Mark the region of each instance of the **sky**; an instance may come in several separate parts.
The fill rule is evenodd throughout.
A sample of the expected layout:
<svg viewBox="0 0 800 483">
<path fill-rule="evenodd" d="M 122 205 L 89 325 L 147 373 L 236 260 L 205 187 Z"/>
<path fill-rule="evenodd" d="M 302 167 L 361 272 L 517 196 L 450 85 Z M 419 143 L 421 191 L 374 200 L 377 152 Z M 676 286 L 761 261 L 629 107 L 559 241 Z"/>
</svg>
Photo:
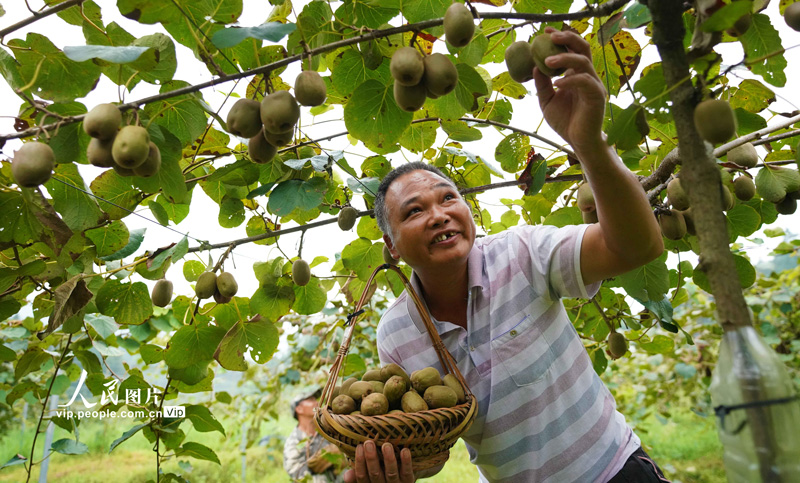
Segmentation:
<svg viewBox="0 0 800 483">
<path fill-rule="evenodd" d="M 198 188 L 194 190 L 191 215 L 173 229 L 200 239 L 218 243 L 247 236 L 243 225 L 235 229 L 223 229 L 217 226 L 215 217 L 220 208 Z M 258 287 L 251 269 L 253 263 L 270 259 L 281 254 L 274 249 L 249 243 L 237 247 L 224 268 L 237 274 L 241 295 L 248 296 Z M 332 262 L 336 253 L 357 237 L 356 232 L 342 233 L 335 224 L 307 232 L 304 244 L 304 258 L 311 259 L 319 255 L 327 256 Z M 85 44 L 79 27 L 68 26 L 55 15 L 11 34 L 5 39 L 22 38 L 29 31 L 45 32 L 58 48 Z M 158 87 L 141 82 L 120 100 L 117 87 L 102 76 L 97 88 L 81 101 L 90 109 L 97 103 L 139 99 L 157 93 Z M 180 235 L 151 221 L 131 216 L 123 219 L 129 229 L 146 228 L 145 240 L 138 254 L 179 241 Z M 345 130 L 341 117 L 341 107 L 315 118 L 304 110 L 301 120 L 307 136 L 314 138 Z M 177 78 L 194 84 L 212 79 L 206 67 L 195 58 L 189 49 L 176 43 L 178 58 Z M 522 100 L 513 100 L 515 114 L 510 124 L 533 131 L 539 124 L 542 115 L 534 94 Z M 140 25 L 123 17 L 110 15 L 116 12 L 115 1 L 99 0 L 106 24 L 115 21 L 137 37 L 163 30 L 160 25 Z M 1 102 L 0 132 L 13 132 L 13 118 L 22 102 L 4 82 L 0 82 L 0 98 Z M 493 128 L 482 128 L 484 139 L 464 145 L 464 149 L 480 156 L 490 163 L 494 163 L 494 148 L 504 137 Z M 262 0 L 244 0 L 244 12 L 237 26 L 255 26 L 266 20 L 270 6 Z M 351 166 L 358 166 L 364 157 L 370 154 L 362 145 L 351 145 L 345 136 L 322 144 L 328 150 L 343 150 Z M 498 201 L 502 198 L 519 198 L 520 192 L 516 187 L 488 192 L 479 196 L 481 203 L 493 213 L 502 213 L 506 208 Z M 800 44 L 800 34 L 787 28 L 778 14 L 778 2 L 772 2 L 766 12 L 780 31 L 786 48 Z M 800 103 L 800 95 L 790 86 L 780 89 L 773 88 L 779 99 L 770 107 L 777 112 L 793 111 Z M 0 0 L 7 13 L 0 20 L 0 28 L 9 25 L 30 15 L 23 1 Z M 227 83 L 203 91 L 204 100 L 214 108 L 221 106 L 234 83 Z M 183 280 L 181 264 L 177 262 L 167 274 L 174 283 L 176 294 L 191 294 L 190 285 Z M 738 62 L 743 55 L 739 42 L 721 46 L 725 66 Z M 280 246 L 289 257 L 297 255 L 299 234 L 281 236 Z M 765 248 L 746 241 L 747 254 L 757 259 L 767 256 L 773 243 L 768 240 Z M 787 78 L 796 79 L 799 50 L 794 48 L 785 54 L 788 61 Z M 647 45 L 644 49 L 640 69 L 658 59 L 655 46 Z M 87 183 L 102 172 L 98 167 L 80 166 L 81 171 Z M 745 78 L 754 78 L 745 68 L 737 68 L 730 78 L 734 84 Z M 290 85 L 299 71 L 299 65 L 293 64 L 282 76 Z M 786 227 L 797 226 L 798 213 L 790 217 L 781 217 L 778 224 Z M 3 155 L 7 157 L 21 144 L 18 140 L 12 140 L 3 149 Z M 648 42 L 643 28 L 631 32 L 643 47 Z M 330 263 L 312 269 L 315 276 L 326 276 Z M 502 63 L 488 66 L 491 76 L 499 74 L 505 67 Z M 189 254 L 185 260 L 196 259 L 208 263 L 209 254 Z M 517 38 L 525 39 L 533 32 L 529 26 L 518 30 Z M 624 106 L 631 102 L 631 97 L 625 93 L 613 101 Z M 539 132 L 546 137 L 560 141 L 545 124 Z M 403 161 L 403 157 L 397 153 L 388 156 L 396 166 Z M 141 206 L 136 212 L 152 220 L 152 216 L 147 208 Z M 232 103 L 228 101 L 219 112 L 224 119 Z M 44 5 L 41 0 L 27 0 L 34 9 Z M 246 82 L 241 82 L 234 91 L 243 96 Z M 435 51 L 446 52 L 443 42 L 436 42 Z M 215 262 L 223 250 L 214 250 L 211 255 Z M 360 209 L 366 208 L 359 197 L 354 205 Z M 417 160 L 418 156 L 406 152 L 406 160 Z M 435 146 L 441 146 L 445 140 L 441 133 Z M 297 13 L 305 2 L 294 2 Z M 525 86 L 530 90 L 535 89 L 531 81 Z M 488 10 L 487 5 L 478 5 L 479 10 Z M 513 180 L 513 175 L 505 174 L 505 180 Z M 670 264 L 677 263 L 675 257 L 671 257 Z M 533 146 L 540 146 L 536 140 L 532 140 Z M 338 4 L 331 1 L 334 11 Z M 221 162 L 233 162 L 232 157 Z M 550 153 L 541 145 L 543 153 Z"/>
</svg>

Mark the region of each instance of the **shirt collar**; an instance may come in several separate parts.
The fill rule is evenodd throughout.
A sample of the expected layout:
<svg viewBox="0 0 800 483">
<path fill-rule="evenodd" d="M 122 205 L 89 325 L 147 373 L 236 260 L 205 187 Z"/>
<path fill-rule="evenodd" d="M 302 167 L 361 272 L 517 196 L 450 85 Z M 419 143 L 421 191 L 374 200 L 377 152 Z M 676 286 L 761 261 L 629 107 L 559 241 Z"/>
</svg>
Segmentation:
<svg viewBox="0 0 800 483">
<path fill-rule="evenodd" d="M 486 274 L 484 254 L 482 248 L 478 243 L 474 243 L 468 258 L 468 268 L 469 288 L 471 292 L 477 287 L 483 291 L 487 291 L 488 283 Z M 406 294 L 406 309 L 415 325 L 421 333 L 426 332 L 425 326 L 412 298 Z M 410 278 L 411 285 L 418 295 L 425 309 L 429 311 L 425 300 L 422 295 L 421 282 L 414 271 Z"/>
</svg>

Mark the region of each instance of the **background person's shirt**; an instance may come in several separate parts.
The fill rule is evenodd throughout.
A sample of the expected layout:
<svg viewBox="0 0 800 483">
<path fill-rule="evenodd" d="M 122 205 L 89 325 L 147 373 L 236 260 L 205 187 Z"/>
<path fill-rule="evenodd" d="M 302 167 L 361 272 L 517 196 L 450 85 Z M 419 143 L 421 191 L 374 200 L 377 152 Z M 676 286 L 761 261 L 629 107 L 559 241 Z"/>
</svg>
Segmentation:
<svg viewBox="0 0 800 483">
<path fill-rule="evenodd" d="M 586 225 L 558 228 L 550 226 L 519 226 L 498 234 L 477 239 L 469 256 L 468 331 L 447 321 L 434 321 L 436 328 L 478 401 L 478 413 L 472 426 L 462 436 L 481 475 L 481 481 L 504 482 L 606 482 L 620 470 L 629 456 L 640 446 L 640 442 L 617 410 L 613 397 L 595 372 L 589 357 L 561 302 L 560 297 L 589 297 L 597 293 L 600 283 L 584 286 L 580 270 L 580 248 Z M 378 326 L 377 341 L 381 364 L 397 363 L 409 372 L 431 366 L 443 371 L 412 299 L 404 292 L 384 314 Z M 422 294 L 417 277 L 412 275 L 412 284 L 418 294 Z"/>
<path fill-rule="evenodd" d="M 303 432 L 298 425 L 292 432 L 285 442 L 283 456 L 284 460 L 283 462 L 285 470 L 293 481 L 309 481 L 313 483 L 329 483 L 342 481 L 339 475 L 337 477 L 331 469 L 319 474 L 311 474 L 307 464 L 307 460 L 321 449 L 330 443 L 318 434 L 310 436 Z"/>
</svg>

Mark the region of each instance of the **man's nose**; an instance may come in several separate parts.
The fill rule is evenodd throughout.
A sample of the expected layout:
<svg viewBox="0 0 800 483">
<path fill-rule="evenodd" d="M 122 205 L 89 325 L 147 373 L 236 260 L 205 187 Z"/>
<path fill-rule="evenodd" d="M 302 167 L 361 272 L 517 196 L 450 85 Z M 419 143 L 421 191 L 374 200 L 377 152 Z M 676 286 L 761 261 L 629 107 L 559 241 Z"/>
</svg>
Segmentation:
<svg viewBox="0 0 800 483">
<path fill-rule="evenodd" d="M 438 227 L 444 224 L 449 223 L 450 217 L 447 211 L 442 207 L 438 205 L 434 205 L 431 210 L 431 216 L 430 220 L 433 227 Z"/>
</svg>

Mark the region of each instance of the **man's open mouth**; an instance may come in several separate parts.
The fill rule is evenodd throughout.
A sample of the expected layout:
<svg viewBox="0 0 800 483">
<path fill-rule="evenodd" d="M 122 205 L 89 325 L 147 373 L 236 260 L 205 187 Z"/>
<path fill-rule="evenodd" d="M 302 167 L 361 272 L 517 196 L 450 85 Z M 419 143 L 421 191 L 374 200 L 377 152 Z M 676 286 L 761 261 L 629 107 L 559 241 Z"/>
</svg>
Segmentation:
<svg viewBox="0 0 800 483">
<path fill-rule="evenodd" d="M 450 233 L 445 233 L 434 238 L 433 243 L 438 243 L 446 240 L 456 235 L 458 233 L 456 232 L 448 232 Z"/>
</svg>

